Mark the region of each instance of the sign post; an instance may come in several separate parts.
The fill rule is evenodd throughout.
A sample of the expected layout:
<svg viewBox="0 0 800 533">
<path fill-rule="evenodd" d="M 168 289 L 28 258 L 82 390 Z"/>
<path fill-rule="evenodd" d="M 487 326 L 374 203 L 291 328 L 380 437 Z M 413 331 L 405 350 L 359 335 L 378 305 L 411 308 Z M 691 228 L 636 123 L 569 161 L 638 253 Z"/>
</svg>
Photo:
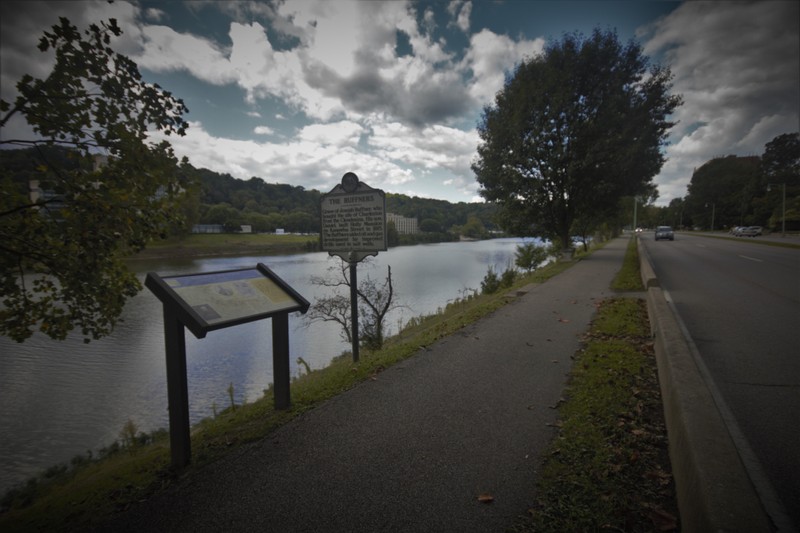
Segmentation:
<svg viewBox="0 0 800 533">
<path fill-rule="evenodd" d="M 253 268 L 164 277 L 152 272 L 147 274 L 145 284 L 163 304 L 171 453 L 173 467 L 180 470 L 190 462 L 191 451 L 185 337 L 184 328 L 188 328 L 199 340 L 211 331 L 267 318 L 272 318 L 274 403 L 276 409 L 288 409 L 290 405 L 290 379 L 288 313 L 296 311 L 306 313 L 310 303 L 262 263 Z"/>
<path fill-rule="evenodd" d="M 322 196 L 321 203 L 321 249 L 348 262 L 350 267 L 351 333 L 353 360 L 357 362 L 359 357 L 357 289 L 357 263 L 369 256 L 377 255 L 379 251 L 387 251 L 386 215 L 385 210 L 385 193 L 360 182 L 356 174 L 349 172 L 343 176 L 341 183 L 335 186 L 329 193 Z"/>
</svg>

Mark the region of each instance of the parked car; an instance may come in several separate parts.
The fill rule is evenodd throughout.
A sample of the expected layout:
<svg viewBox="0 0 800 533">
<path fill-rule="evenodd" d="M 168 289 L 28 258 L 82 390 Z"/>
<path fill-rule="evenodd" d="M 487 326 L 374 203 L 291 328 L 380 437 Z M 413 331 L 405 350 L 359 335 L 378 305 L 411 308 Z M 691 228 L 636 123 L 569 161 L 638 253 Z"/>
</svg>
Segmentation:
<svg viewBox="0 0 800 533">
<path fill-rule="evenodd" d="M 674 238 L 674 234 L 673 229 L 669 226 L 658 226 L 655 231 L 655 240 L 657 241 L 663 239 L 667 239 L 673 242 Z"/>
<path fill-rule="evenodd" d="M 742 236 L 753 237 L 757 236 L 762 235 L 762 227 L 758 226 L 752 226 L 746 227 L 741 229 L 740 235 Z"/>
</svg>

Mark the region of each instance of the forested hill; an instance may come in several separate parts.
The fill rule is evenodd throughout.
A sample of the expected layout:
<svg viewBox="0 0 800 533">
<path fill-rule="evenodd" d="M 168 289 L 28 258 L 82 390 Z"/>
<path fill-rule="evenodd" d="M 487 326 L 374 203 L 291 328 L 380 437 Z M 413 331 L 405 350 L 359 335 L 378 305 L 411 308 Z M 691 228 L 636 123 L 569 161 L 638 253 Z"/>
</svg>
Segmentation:
<svg viewBox="0 0 800 533">
<path fill-rule="evenodd" d="M 187 164 L 175 170 L 181 174 L 187 189 L 183 212 L 186 223 L 182 231 L 187 231 L 195 224 L 221 224 L 231 231 L 238 231 L 242 225 L 250 225 L 256 232 L 274 232 L 278 227 L 288 232 L 314 233 L 320 230 L 320 203 L 322 192 L 288 184 L 270 183 L 258 177 L 242 180 L 206 169 L 199 169 Z M 494 223 L 495 206 L 483 203 L 458 203 L 386 193 L 386 211 L 417 219 L 421 230 L 430 233 L 450 232 L 480 236 L 487 230 L 497 229 Z M 41 149 L 0 150 L 0 169 L 4 178 L 11 178 L 18 194 L 27 195 L 29 180 L 39 180 L 43 188 L 59 192 L 58 182 L 41 171 L 41 158 L 44 153 L 50 162 L 62 167 L 74 167 L 81 163 L 77 158 L 69 157 L 69 150 L 53 147 Z M 87 168 L 91 168 L 91 162 L 84 162 Z"/>
<path fill-rule="evenodd" d="M 221 174 L 205 169 L 193 169 L 200 187 L 200 206 L 198 219 L 200 223 L 231 225 L 250 224 L 257 231 L 273 231 L 278 227 L 291 231 L 310 232 L 318 231 L 320 226 L 319 211 L 322 193 L 314 189 L 308 190 L 300 186 L 268 183 L 259 177 L 252 177 L 248 180 L 237 179 L 227 174 Z M 496 228 L 493 219 L 496 208 L 490 204 L 460 202 L 456 204 L 441 200 L 413 197 L 400 194 L 386 193 L 386 211 L 408 217 L 416 217 L 421 230 L 429 232 L 446 232 L 465 225 L 472 219 L 473 225 L 476 219 L 488 230 Z"/>
</svg>

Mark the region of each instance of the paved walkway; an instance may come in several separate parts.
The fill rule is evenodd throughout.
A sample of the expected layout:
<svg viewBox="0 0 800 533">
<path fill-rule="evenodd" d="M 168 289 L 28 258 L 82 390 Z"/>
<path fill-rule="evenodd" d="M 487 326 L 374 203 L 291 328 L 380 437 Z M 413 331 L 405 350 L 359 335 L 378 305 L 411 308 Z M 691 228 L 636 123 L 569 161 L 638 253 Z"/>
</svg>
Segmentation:
<svg viewBox="0 0 800 533">
<path fill-rule="evenodd" d="M 108 531 L 221 532 L 225 531 L 328 532 L 503 532 L 533 504 L 536 473 L 544 449 L 555 434 L 556 405 L 563 392 L 572 357 L 594 313 L 597 302 L 614 294 L 608 287 L 621 266 L 628 237 L 616 239 L 565 272 L 536 287 L 493 314 L 441 341 L 305 414 L 266 437 L 185 478 L 167 492 L 132 508 L 106 527 Z M 492 495 L 493 503 L 480 503 L 480 494 Z"/>
</svg>

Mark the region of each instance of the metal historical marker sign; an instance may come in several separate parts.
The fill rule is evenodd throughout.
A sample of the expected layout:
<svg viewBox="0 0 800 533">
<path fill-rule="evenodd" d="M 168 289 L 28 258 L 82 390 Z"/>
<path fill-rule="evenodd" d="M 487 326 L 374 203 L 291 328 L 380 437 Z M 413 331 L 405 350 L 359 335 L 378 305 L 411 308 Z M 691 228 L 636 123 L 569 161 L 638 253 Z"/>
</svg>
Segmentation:
<svg viewBox="0 0 800 533">
<path fill-rule="evenodd" d="M 343 176 L 341 184 L 336 185 L 328 194 L 323 195 L 321 202 L 321 247 L 323 251 L 328 251 L 330 255 L 335 255 L 350 263 L 359 262 L 368 256 L 387 250 L 385 202 L 385 193 L 381 190 L 373 188 L 360 181 L 354 173 L 349 172 Z"/>
<path fill-rule="evenodd" d="M 349 263 L 350 273 L 352 348 L 354 362 L 359 360 L 357 288 L 357 263 L 369 256 L 377 255 L 379 251 L 387 250 L 387 231 L 385 205 L 385 193 L 360 182 L 356 174 L 349 172 L 342 177 L 342 181 L 321 198 L 321 249 Z"/>
<path fill-rule="evenodd" d="M 188 464 L 191 456 L 186 355 L 184 328 L 188 329 L 198 338 L 204 338 L 207 332 L 267 318 L 272 319 L 273 367 L 274 400 L 276 409 L 287 409 L 290 405 L 290 383 L 288 313 L 296 311 L 306 313 L 310 303 L 262 263 L 252 268 L 162 277 L 152 272 L 147 274 L 145 284 L 163 304 L 164 318 L 171 453 L 173 466 L 180 469 Z"/>
</svg>

